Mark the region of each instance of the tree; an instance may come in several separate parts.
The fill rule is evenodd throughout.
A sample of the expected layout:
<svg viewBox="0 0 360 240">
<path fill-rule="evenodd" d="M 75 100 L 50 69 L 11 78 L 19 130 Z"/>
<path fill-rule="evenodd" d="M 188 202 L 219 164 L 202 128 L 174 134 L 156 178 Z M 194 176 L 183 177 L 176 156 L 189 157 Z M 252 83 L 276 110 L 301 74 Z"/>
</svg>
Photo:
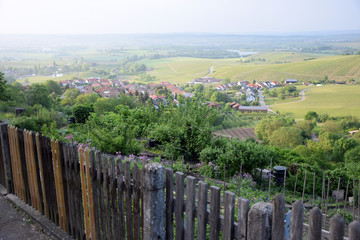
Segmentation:
<svg viewBox="0 0 360 240">
<path fill-rule="evenodd" d="M 323 123 L 322 127 L 321 132 L 326 132 L 337 133 L 341 131 L 341 127 L 340 124 L 334 121 L 330 120 L 331 121 L 327 121 Z"/>
<path fill-rule="evenodd" d="M 225 78 L 223 81 L 224 84 L 229 84 L 231 81 L 231 79 L 229 78 Z"/>
<path fill-rule="evenodd" d="M 331 159 L 336 162 L 343 162 L 344 160 L 344 154 L 349 150 L 359 145 L 359 144 L 356 140 L 349 138 L 350 139 L 341 138 L 337 140 L 336 140 L 333 147 L 333 151 Z"/>
<path fill-rule="evenodd" d="M 306 120 L 308 121 L 304 121 L 298 122 L 298 123 L 293 126 L 300 131 L 303 138 L 311 138 L 311 133 L 314 127 L 312 121 Z"/>
<path fill-rule="evenodd" d="M 44 84 L 50 94 L 54 92 L 57 95 L 61 95 L 62 93 L 62 89 L 58 82 L 57 82 L 53 80 L 47 80 Z"/>
<path fill-rule="evenodd" d="M 94 111 L 93 107 L 86 106 L 82 105 L 76 105 L 78 106 L 74 106 L 72 112 L 73 110 L 73 114 L 77 123 L 85 123 L 89 116 L 90 116 L 91 112 L 95 112 Z"/>
<path fill-rule="evenodd" d="M 71 105 L 71 106 L 75 105 L 77 97 L 81 94 L 80 90 L 79 90 L 76 88 L 72 89 L 69 89 L 64 93 L 63 98 L 60 103 L 61 103 L 62 106 L 67 105 Z"/>
<path fill-rule="evenodd" d="M 87 94 L 79 95 L 76 99 L 76 104 L 82 105 L 86 105 L 87 103 L 87 105 L 94 104 L 97 100 L 99 97 L 99 95 L 95 93 L 91 93 Z"/>
<path fill-rule="evenodd" d="M 311 120 L 315 119 L 315 121 L 318 117 L 318 114 L 317 113 L 313 111 L 308 111 L 310 112 L 307 112 L 305 116 L 305 120 Z"/>
<path fill-rule="evenodd" d="M 295 128 L 291 127 L 281 127 L 273 132 L 269 139 L 269 143 L 274 146 L 284 147 L 288 147 L 293 148 L 303 143 L 303 137 L 301 136 L 301 132 Z"/>
<path fill-rule="evenodd" d="M 21 84 L 17 82 L 13 82 L 12 84 L 7 86 L 7 90 L 9 98 L 8 99 L 13 102 L 14 105 L 22 105 L 26 103 L 25 90 Z"/>
<path fill-rule="evenodd" d="M 204 85 L 202 84 L 196 84 L 194 87 L 195 91 L 199 93 L 202 93 L 204 90 Z"/>
<path fill-rule="evenodd" d="M 5 100 L 7 99 L 6 90 L 7 87 L 6 82 L 4 78 L 4 75 L 1 71 L 0 73 L 0 100 Z"/>
<path fill-rule="evenodd" d="M 345 166 L 348 171 L 351 175 L 352 176 L 358 177 L 360 170 L 360 146 L 358 146 L 350 150 L 345 153 Z"/>
<path fill-rule="evenodd" d="M 34 85 L 30 85 L 26 93 L 26 98 L 29 105 L 32 106 L 36 104 L 39 104 L 46 108 L 50 108 L 51 104 L 51 100 L 49 96 L 49 93 L 46 87 L 42 84 L 32 84 Z"/>
<path fill-rule="evenodd" d="M 262 140 L 266 143 L 268 143 L 270 139 L 270 137 L 274 131 L 282 127 L 288 126 L 292 126 L 294 122 L 294 120 L 289 118 L 279 117 L 271 116 L 273 117 L 268 117 L 264 118 L 256 125 L 255 130 L 256 135 L 258 139 Z"/>
</svg>

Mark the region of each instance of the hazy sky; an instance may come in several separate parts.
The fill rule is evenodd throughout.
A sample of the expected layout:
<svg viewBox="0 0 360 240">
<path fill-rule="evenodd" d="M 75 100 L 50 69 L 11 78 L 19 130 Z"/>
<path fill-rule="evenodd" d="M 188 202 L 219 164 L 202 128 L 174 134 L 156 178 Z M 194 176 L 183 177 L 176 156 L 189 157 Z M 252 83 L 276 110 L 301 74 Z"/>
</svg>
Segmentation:
<svg viewBox="0 0 360 240">
<path fill-rule="evenodd" d="M 162 33 L 185 32 L 234 33 L 285 33 L 304 32 L 360 30 L 360 0 L 115 0 L 4 0 L 0 0 L 0 34 L 20 34 L 57 33 L 72 34 L 93 33 L 97 34 L 106 33 Z"/>
</svg>

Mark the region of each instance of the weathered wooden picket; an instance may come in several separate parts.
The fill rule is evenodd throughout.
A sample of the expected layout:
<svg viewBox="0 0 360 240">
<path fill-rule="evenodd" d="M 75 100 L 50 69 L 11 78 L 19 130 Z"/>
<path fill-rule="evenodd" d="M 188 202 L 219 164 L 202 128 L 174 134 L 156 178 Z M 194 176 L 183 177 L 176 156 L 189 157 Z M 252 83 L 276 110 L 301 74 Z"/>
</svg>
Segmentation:
<svg viewBox="0 0 360 240">
<path fill-rule="evenodd" d="M 252 239 L 284 239 L 285 200 L 279 193 L 271 203 L 256 203 L 250 208 L 249 200 L 240 197 L 236 198 L 234 193 L 227 191 L 221 196 L 220 188 L 212 186 L 191 176 L 186 176 L 180 172 L 173 173 L 171 168 L 165 168 L 159 163 L 147 164 L 141 171 L 137 165 L 94 150 L 52 140 L 46 137 L 24 130 L 17 129 L 2 123 L 0 127 L 0 183 L 17 196 L 46 216 L 76 239 L 195 239 Z M 345 224 L 342 218 L 337 215 L 332 218 L 329 232 L 322 229 L 323 216 L 319 208 L 315 207 L 310 211 L 308 224 L 304 224 L 304 209 L 302 201 L 296 201 L 292 206 L 290 240 L 303 239 L 304 227 L 308 239 L 344 239 Z M 349 240 L 360 239 L 360 222 L 355 221 L 349 225 Z"/>
</svg>

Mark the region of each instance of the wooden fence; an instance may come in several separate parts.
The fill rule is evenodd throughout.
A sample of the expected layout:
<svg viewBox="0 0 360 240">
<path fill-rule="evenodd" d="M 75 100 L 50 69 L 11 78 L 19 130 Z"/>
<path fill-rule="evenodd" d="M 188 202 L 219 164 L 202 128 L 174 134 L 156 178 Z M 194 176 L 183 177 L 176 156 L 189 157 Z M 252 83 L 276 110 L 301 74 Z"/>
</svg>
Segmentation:
<svg viewBox="0 0 360 240">
<path fill-rule="evenodd" d="M 165 168 L 159 163 L 146 164 L 141 171 L 137 165 L 90 149 L 84 149 L 75 145 L 52 140 L 46 137 L 24 130 L 14 128 L 5 124 L 0 124 L 0 162 L 3 166 L 0 170 L 1 184 L 6 186 L 8 190 L 39 211 L 76 239 L 204 239 L 284 239 L 285 200 L 281 194 L 275 196 L 272 203 L 256 203 L 250 208 L 249 200 L 240 197 L 236 198 L 235 194 L 227 191 L 221 196 L 220 188 L 212 186 L 191 176 L 186 176 L 180 172 L 173 173 L 171 168 Z M 303 239 L 303 235 L 310 239 L 344 239 L 345 223 L 339 215 L 332 218 L 329 233 L 321 229 L 323 217 L 319 208 L 313 208 L 309 215 L 309 223 L 304 231 L 304 208 L 301 201 L 296 201 L 292 207 L 290 239 Z M 355 221 L 349 225 L 349 240 L 360 239 L 360 222 Z"/>
</svg>

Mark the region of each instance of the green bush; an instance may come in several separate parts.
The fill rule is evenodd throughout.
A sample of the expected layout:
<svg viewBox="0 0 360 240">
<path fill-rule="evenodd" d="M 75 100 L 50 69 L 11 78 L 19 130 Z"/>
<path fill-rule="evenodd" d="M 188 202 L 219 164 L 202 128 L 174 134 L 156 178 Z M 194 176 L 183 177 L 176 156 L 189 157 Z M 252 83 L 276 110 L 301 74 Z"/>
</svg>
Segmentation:
<svg viewBox="0 0 360 240">
<path fill-rule="evenodd" d="M 94 112 L 94 110 L 92 106 L 77 105 L 73 107 L 72 111 L 75 118 L 76 123 L 85 123 L 89 116 L 90 116 L 91 112 Z"/>
</svg>

